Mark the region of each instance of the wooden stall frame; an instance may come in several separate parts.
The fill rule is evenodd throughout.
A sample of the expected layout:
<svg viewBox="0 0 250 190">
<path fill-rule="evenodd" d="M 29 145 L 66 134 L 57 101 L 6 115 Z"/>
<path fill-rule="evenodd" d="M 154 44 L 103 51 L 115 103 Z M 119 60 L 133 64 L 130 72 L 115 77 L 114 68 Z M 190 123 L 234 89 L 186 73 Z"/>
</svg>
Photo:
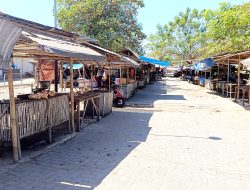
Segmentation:
<svg viewBox="0 0 250 190">
<path fill-rule="evenodd" d="M 13 157 L 14 161 L 17 161 L 21 159 L 22 158 L 21 151 L 21 147 L 20 143 L 19 132 L 16 117 L 16 112 L 14 92 L 13 82 L 12 73 L 11 62 L 12 64 L 12 58 L 11 58 L 9 63 L 8 76 L 9 95 L 10 103 L 10 123 L 12 134 L 12 139 L 13 153 Z"/>
</svg>

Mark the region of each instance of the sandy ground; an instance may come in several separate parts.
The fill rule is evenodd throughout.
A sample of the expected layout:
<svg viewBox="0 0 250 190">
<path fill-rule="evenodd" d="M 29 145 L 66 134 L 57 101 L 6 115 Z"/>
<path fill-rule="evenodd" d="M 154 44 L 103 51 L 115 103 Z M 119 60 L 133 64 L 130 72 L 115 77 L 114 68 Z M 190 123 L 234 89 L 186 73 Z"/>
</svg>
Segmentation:
<svg viewBox="0 0 250 190">
<path fill-rule="evenodd" d="M 20 163 L 16 165 L 0 171 L 0 190 L 17 189 L 23 190 L 34 189 L 72 190 L 81 189 L 116 190 L 120 189 L 129 190 L 190 190 L 237 190 L 248 190 L 250 186 L 250 130 L 249 126 L 250 118 L 250 112 L 228 99 L 213 94 L 205 89 L 174 78 L 170 78 L 152 85 L 148 85 L 146 89 L 138 91 L 136 95 L 127 102 L 127 107 L 122 109 L 114 109 L 113 113 L 103 119 L 98 123 L 92 124 L 66 143 L 57 146 L 47 152 L 24 163 Z"/>
</svg>

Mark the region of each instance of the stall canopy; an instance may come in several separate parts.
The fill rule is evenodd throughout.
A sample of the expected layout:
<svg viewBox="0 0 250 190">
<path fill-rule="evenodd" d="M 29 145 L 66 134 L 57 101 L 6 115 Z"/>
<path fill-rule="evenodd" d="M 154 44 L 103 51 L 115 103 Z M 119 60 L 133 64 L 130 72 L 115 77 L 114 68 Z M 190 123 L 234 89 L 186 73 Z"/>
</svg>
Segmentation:
<svg viewBox="0 0 250 190">
<path fill-rule="evenodd" d="M 17 45 L 14 49 L 17 53 L 17 51 L 22 49 L 26 49 L 27 52 L 33 48 L 31 47 L 37 48 L 32 50 L 32 52 L 37 53 L 39 53 L 39 50 L 50 54 L 59 55 L 65 57 L 69 57 L 80 60 L 85 61 L 83 60 L 90 61 L 88 60 L 95 61 L 102 61 L 105 57 L 99 53 L 87 47 L 75 43 L 46 36 L 38 34 L 23 32 L 22 31 L 22 35 L 23 39 L 27 39 L 31 40 L 30 45 L 28 48 L 23 47 L 23 45 Z"/>
<path fill-rule="evenodd" d="M 215 65 L 215 61 L 214 63 L 213 59 L 209 58 L 207 59 L 205 59 L 199 62 L 194 64 L 194 66 L 195 70 L 200 71 L 204 71 L 214 66 Z"/>
<path fill-rule="evenodd" d="M 159 65 L 163 67 L 167 67 L 170 66 L 171 63 L 170 62 L 166 62 L 158 60 L 152 59 L 153 58 L 149 58 L 142 56 L 140 56 L 141 61 L 142 61 L 156 65 Z"/>
</svg>

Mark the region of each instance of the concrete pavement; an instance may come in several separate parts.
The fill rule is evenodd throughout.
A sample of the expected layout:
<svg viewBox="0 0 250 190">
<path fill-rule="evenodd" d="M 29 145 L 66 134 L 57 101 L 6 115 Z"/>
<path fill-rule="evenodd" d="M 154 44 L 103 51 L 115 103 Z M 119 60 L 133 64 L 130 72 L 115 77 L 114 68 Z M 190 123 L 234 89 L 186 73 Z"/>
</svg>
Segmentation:
<svg viewBox="0 0 250 190">
<path fill-rule="evenodd" d="M 123 109 L 115 109 L 113 113 L 96 124 L 92 124 L 71 140 L 50 150 L 45 154 L 34 158 L 30 161 L 20 164 L 16 167 L 0 173 L 0 190 L 18 189 L 22 190 L 37 189 L 49 189 L 58 190 L 70 189 L 127 190 L 189 190 L 215 190 L 219 189 L 236 190 L 248 190 L 250 186 L 250 130 L 249 125 L 250 113 L 230 100 L 214 95 L 202 88 L 176 79 L 171 78 L 166 81 L 158 82 L 154 85 L 150 85 L 127 102 L 127 107 Z"/>
</svg>

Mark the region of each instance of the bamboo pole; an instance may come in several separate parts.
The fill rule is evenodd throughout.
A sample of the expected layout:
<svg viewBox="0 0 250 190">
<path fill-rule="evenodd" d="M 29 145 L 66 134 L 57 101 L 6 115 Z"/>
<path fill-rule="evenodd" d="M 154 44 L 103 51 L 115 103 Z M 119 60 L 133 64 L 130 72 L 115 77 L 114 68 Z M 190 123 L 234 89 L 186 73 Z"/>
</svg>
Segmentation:
<svg viewBox="0 0 250 190">
<path fill-rule="evenodd" d="M 74 98 L 73 83 L 73 59 L 71 59 L 70 62 L 70 97 L 71 113 L 71 128 L 73 133 L 75 132 L 74 117 Z"/>
<path fill-rule="evenodd" d="M 19 132 L 16 117 L 16 108 L 14 95 L 14 91 L 12 73 L 12 69 L 11 67 L 12 59 L 11 59 L 9 64 L 8 75 L 9 96 L 10 102 L 10 124 L 12 135 L 13 156 L 14 161 L 17 161 L 21 159 L 21 148 L 20 143 Z"/>
<path fill-rule="evenodd" d="M 238 81 L 237 88 L 238 86 L 237 91 L 237 98 L 239 98 L 240 90 L 240 64 L 241 66 L 240 61 L 240 56 L 239 54 L 239 58 L 238 62 L 239 60 L 238 65 Z"/>
</svg>

